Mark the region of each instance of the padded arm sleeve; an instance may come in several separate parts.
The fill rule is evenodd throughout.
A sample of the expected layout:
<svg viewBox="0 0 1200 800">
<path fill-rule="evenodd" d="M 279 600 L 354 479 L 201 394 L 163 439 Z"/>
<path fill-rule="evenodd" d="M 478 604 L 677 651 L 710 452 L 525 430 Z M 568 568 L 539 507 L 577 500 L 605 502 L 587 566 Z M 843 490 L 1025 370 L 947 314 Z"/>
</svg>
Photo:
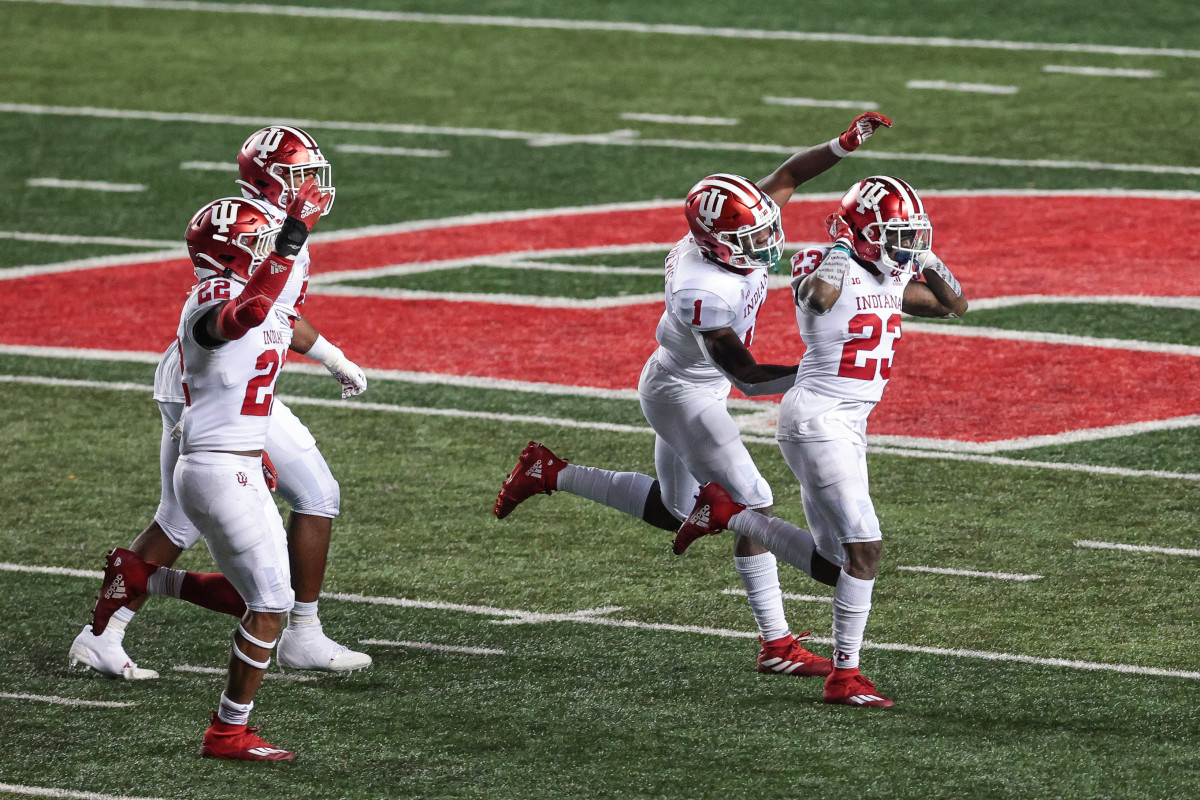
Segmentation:
<svg viewBox="0 0 1200 800">
<path fill-rule="evenodd" d="M 229 340 L 240 339 L 250 330 L 261 324 L 267 317 L 286 284 L 294 262 L 294 258 L 285 258 L 273 252 L 262 263 L 249 280 L 240 296 L 226 304 L 219 313 L 218 324 L 221 334 Z"/>
</svg>

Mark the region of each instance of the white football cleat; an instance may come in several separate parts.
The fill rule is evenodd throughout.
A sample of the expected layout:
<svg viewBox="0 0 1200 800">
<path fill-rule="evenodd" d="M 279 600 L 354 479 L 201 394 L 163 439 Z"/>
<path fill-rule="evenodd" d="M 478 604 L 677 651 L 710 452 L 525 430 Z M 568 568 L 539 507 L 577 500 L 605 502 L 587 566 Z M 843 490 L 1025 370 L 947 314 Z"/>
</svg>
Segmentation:
<svg viewBox="0 0 1200 800">
<path fill-rule="evenodd" d="M 155 670 L 139 668 L 129 657 L 122 646 L 124 630 L 114 625 L 108 626 L 103 634 L 97 636 L 92 634 L 92 625 L 85 625 L 70 647 L 69 655 L 70 659 L 69 666 L 74 667 L 79 664 L 95 670 L 108 677 L 123 680 L 148 680 L 160 678 Z"/>
<path fill-rule="evenodd" d="M 351 650 L 326 636 L 320 624 L 312 625 L 290 625 L 284 629 L 280 637 L 277 652 L 277 662 L 281 669 L 347 672 L 369 667 L 373 661 L 370 655 Z"/>
</svg>

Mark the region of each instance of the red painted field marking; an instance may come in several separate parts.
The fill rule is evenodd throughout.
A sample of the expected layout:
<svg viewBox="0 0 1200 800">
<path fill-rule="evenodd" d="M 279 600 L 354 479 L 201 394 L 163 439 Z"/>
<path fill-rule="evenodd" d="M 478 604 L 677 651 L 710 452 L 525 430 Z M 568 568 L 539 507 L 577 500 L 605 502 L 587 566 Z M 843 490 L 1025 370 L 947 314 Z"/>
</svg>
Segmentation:
<svg viewBox="0 0 1200 800">
<path fill-rule="evenodd" d="M 1180 388 L 1200 385 L 1200 359 L 1183 356 L 909 333 L 902 342 L 892 385 L 872 420 L 873 433 L 986 441 L 1195 414 L 1194 392 Z M 972 298 L 1035 294 L 1068 295 L 1123 295 L 1138 291 L 1155 295 L 1200 296 L 1200 273 L 1185 250 L 1163 251 L 1152 235 L 1165 218 L 1198 217 L 1200 200 L 1107 197 L 937 197 L 926 203 L 936 226 L 935 249 L 952 265 Z M 366 367 L 619 388 L 632 388 L 652 342 L 659 304 L 603 309 L 540 309 L 482 303 L 313 296 L 306 310 L 325 332 Z M 9 312 L 0 319 L 0 343 L 83 348 L 157 350 L 170 341 L 192 274 L 184 261 L 172 261 L 36 276 L 0 282 L 0 298 Z M 617 210 L 426 229 L 313 245 L 314 262 L 321 273 L 530 250 L 579 248 L 668 241 L 683 231 L 677 209 Z M 786 292 L 775 291 L 762 311 L 754 351 L 762 361 L 791 362 L 802 352 Z M 819 239 L 829 201 L 794 202 L 785 208 L 785 224 L 792 239 Z"/>
</svg>

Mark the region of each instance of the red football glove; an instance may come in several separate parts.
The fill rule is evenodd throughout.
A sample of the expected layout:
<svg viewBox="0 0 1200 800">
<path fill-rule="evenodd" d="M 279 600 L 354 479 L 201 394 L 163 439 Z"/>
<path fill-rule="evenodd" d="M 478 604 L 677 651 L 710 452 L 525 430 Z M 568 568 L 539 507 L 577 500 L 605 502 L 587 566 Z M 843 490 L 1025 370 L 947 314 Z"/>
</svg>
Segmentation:
<svg viewBox="0 0 1200 800">
<path fill-rule="evenodd" d="M 328 207 L 329 197 L 321 194 L 318 182 L 315 178 L 309 177 L 298 189 L 287 205 L 285 211 L 288 217 L 294 218 L 301 222 L 307 230 L 311 231 L 320 217 Z"/>
<path fill-rule="evenodd" d="M 265 449 L 262 453 L 262 472 L 268 489 L 273 492 L 277 490 L 278 480 L 277 471 Z"/>
<path fill-rule="evenodd" d="M 838 143 L 847 152 L 854 151 L 874 133 L 881 126 L 891 128 L 894 123 L 887 117 L 875 112 L 867 112 L 857 117 L 846 131 L 839 136 Z"/>
<path fill-rule="evenodd" d="M 835 213 L 828 216 L 826 220 L 830 237 L 835 245 L 842 244 L 849 252 L 854 253 L 854 248 L 853 244 L 855 235 L 847 220 L 838 213 Z"/>
</svg>

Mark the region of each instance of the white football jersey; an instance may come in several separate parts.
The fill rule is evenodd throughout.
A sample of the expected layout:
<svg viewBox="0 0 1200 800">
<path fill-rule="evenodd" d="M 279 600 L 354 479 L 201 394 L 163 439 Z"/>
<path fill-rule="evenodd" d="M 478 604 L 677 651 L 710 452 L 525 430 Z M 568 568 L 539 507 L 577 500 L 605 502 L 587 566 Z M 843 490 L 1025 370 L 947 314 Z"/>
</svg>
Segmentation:
<svg viewBox="0 0 1200 800">
<path fill-rule="evenodd" d="M 216 305 L 239 296 L 245 285 L 225 278 L 212 278 L 199 283 L 183 308 L 177 334 L 181 359 L 183 393 L 187 407 L 184 412 L 180 452 L 184 454 L 199 451 L 246 451 L 262 449 L 266 440 L 276 381 L 287 355 L 292 336 L 293 319 L 285 309 L 276 306 L 262 323 L 239 338 L 209 349 L 196 342 L 194 330 L 199 319 Z"/>
<path fill-rule="evenodd" d="M 292 317 L 301 317 L 300 308 L 305 301 L 310 273 L 311 260 L 307 241 L 296 256 L 289 278 L 276 303 L 276 308 L 281 308 Z"/>
<path fill-rule="evenodd" d="M 155 401 L 184 403 L 182 370 L 180 365 L 178 339 L 171 343 L 161 357 L 155 371 L 154 396 Z M 276 308 L 281 308 L 291 317 L 301 317 L 300 308 L 304 302 L 309 278 L 310 259 L 307 242 L 297 255 L 287 282 L 276 304 Z"/>
<path fill-rule="evenodd" d="M 913 276 L 907 273 L 879 277 L 854 261 L 845 276 L 841 295 L 830 311 L 823 315 L 812 314 L 797 306 L 797 323 L 806 348 L 800 363 L 796 385 L 829 397 L 878 403 L 888 381 L 898 341 L 901 337 L 901 313 L 905 288 Z M 814 269 L 824 259 L 831 245 L 804 250 L 794 258 L 793 275 Z"/>
<path fill-rule="evenodd" d="M 665 259 L 665 309 L 657 326 L 656 339 L 660 346 L 656 354 L 661 365 L 676 377 L 697 381 L 721 381 L 725 380 L 695 337 L 694 331 L 707 331 L 730 327 L 749 348 L 757 315 L 767 293 L 767 271 L 760 269 L 741 275 L 721 267 L 705 258 L 690 234 L 678 242 Z"/>
</svg>

